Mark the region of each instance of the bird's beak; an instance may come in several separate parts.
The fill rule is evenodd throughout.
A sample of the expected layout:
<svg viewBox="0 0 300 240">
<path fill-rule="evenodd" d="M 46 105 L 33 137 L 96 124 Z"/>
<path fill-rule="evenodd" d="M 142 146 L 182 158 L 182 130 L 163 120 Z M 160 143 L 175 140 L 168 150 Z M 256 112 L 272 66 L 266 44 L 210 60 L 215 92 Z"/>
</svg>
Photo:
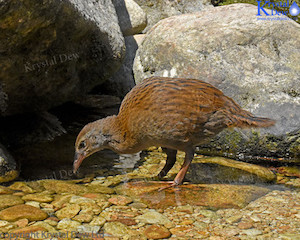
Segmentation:
<svg viewBox="0 0 300 240">
<path fill-rule="evenodd" d="M 73 165 L 73 173 L 75 174 L 80 166 L 82 162 L 86 157 L 84 154 L 81 154 L 77 152 L 75 152 L 74 160 Z"/>
</svg>

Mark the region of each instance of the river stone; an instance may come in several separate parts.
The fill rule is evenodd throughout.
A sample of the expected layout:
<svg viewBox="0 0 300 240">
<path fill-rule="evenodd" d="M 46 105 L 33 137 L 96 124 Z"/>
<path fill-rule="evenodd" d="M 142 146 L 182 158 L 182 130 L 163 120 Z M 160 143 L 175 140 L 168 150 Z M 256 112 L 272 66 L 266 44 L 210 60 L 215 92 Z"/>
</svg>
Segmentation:
<svg viewBox="0 0 300 240">
<path fill-rule="evenodd" d="M 90 203 L 95 203 L 95 201 L 91 199 L 86 197 L 76 196 L 72 196 L 69 202 L 75 204 Z"/>
<path fill-rule="evenodd" d="M 170 224 L 171 222 L 168 218 L 161 214 L 155 211 L 149 211 L 142 215 L 136 217 L 136 219 L 140 221 L 140 222 L 152 224 L 159 224 L 163 225 Z"/>
<path fill-rule="evenodd" d="M 24 218 L 25 219 L 20 219 L 13 223 L 15 224 L 19 227 L 22 228 L 27 226 L 29 222 L 28 219 Z"/>
<path fill-rule="evenodd" d="M 17 220 L 25 218 L 29 220 L 30 221 L 34 221 L 43 220 L 47 218 L 48 216 L 45 212 L 35 207 L 29 205 L 23 204 L 19 205 L 18 205 L 7 208 L 1 211 L 0 212 L 0 218 L 4 220 L 11 221 L 17 221 Z"/>
<path fill-rule="evenodd" d="M 7 182 L 14 180 L 19 174 L 16 163 L 14 159 L 4 146 L 1 143 L 0 146 L 0 183 Z M 0 96 L 1 94 L 1 86 L 0 88 Z M 0 103 L 1 101 L 1 95 L 0 97 Z"/>
<path fill-rule="evenodd" d="M 268 193 L 270 190 L 266 188 L 262 187 L 247 185 L 212 184 L 193 184 L 183 185 L 173 188 L 169 188 L 162 191 L 158 191 L 159 188 L 167 186 L 170 183 L 152 182 L 132 182 L 128 183 L 124 183 L 116 188 L 117 193 L 129 196 L 135 200 L 143 202 L 148 205 L 149 208 L 164 209 L 170 206 L 184 205 L 212 207 L 217 209 L 228 208 L 242 208 L 252 201 Z"/>
<path fill-rule="evenodd" d="M 89 225 L 96 226 L 103 226 L 105 224 L 106 220 L 106 219 L 100 216 L 95 216 L 91 222 L 90 221 Z"/>
<path fill-rule="evenodd" d="M 251 183 L 274 182 L 276 179 L 276 175 L 270 170 L 262 166 L 252 164 L 225 158 L 219 157 L 207 157 L 209 158 L 194 157 L 193 161 L 186 176 L 192 183 Z"/>
<path fill-rule="evenodd" d="M 39 208 L 40 210 L 40 203 L 36 201 L 28 201 L 24 204 L 32 206 L 36 208 Z"/>
<path fill-rule="evenodd" d="M 63 207 L 66 203 L 68 203 L 73 195 L 57 195 L 56 194 L 55 199 L 51 204 L 55 207 L 59 209 Z"/>
<path fill-rule="evenodd" d="M 76 194 L 85 193 L 87 190 L 87 188 L 81 185 L 73 184 L 75 183 L 70 183 L 65 181 L 55 180 L 43 180 L 43 185 L 46 190 L 53 191 L 56 193 L 63 193 Z"/>
<path fill-rule="evenodd" d="M 115 205 L 124 206 L 125 206 L 132 202 L 132 199 L 126 196 L 118 195 L 113 195 L 112 197 L 108 199 L 108 201 Z"/>
<path fill-rule="evenodd" d="M 246 229 L 248 230 L 243 230 L 242 233 L 247 235 L 247 236 L 251 237 L 255 236 L 260 235 L 263 233 L 261 230 L 255 229 Z"/>
<path fill-rule="evenodd" d="M 81 212 L 76 216 L 72 219 L 76 221 L 77 221 L 81 223 L 88 223 L 92 221 L 94 214 L 92 211 L 88 211 L 86 212 Z"/>
<path fill-rule="evenodd" d="M 27 234 L 33 234 L 31 233 L 41 232 L 41 234 L 37 234 L 34 236 L 42 236 L 42 232 L 44 232 L 48 230 L 42 226 L 38 226 L 32 225 L 30 226 L 28 226 L 23 228 L 19 228 L 11 231 L 12 237 L 14 233 L 15 234 L 21 234 L 21 236 L 24 235 L 22 236 L 27 236 Z"/>
<path fill-rule="evenodd" d="M 171 235 L 170 231 L 166 228 L 164 226 L 156 225 L 150 225 L 144 230 L 144 234 L 150 239 L 162 239 L 169 238 Z"/>
<path fill-rule="evenodd" d="M 8 188 L 9 187 L 0 186 L 0 195 L 5 194 L 10 194 L 14 192 L 14 191 Z"/>
<path fill-rule="evenodd" d="M 212 7 L 211 1 L 205 0 L 182 0 L 178 1 L 168 0 L 135 0 L 139 5 L 147 14 L 148 23 L 146 29 L 143 31 L 146 32 L 154 25 L 162 19 L 167 18 L 171 16 L 178 15 L 186 13 L 198 12 L 208 7 Z"/>
<path fill-rule="evenodd" d="M 41 227 L 46 229 L 46 231 L 51 232 L 55 232 L 56 230 L 54 227 L 43 221 L 40 221 L 33 224 L 33 226 L 36 226 Z"/>
<path fill-rule="evenodd" d="M 45 203 L 52 202 L 54 198 L 53 197 L 53 196 L 47 193 L 45 193 L 41 192 L 43 193 L 38 193 L 30 194 L 23 196 L 22 199 L 26 201 L 36 201 L 41 203 Z"/>
<path fill-rule="evenodd" d="M 64 229 L 69 230 L 67 231 L 73 230 L 73 231 L 77 229 L 77 227 L 81 225 L 79 222 L 66 218 L 58 222 L 57 227 L 57 228 L 61 230 Z"/>
<path fill-rule="evenodd" d="M 34 193 L 35 191 L 24 182 L 14 182 L 13 184 L 9 186 L 9 188 L 17 191 L 21 191 L 27 193 Z"/>
<path fill-rule="evenodd" d="M 72 218 L 78 214 L 81 208 L 80 207 L 78 204 L 68 204 L 67 206 L 57 211 L 56 211 L 55 215 L 60 219 L 63 220 L 61 219 L 68 218 Z"/>
<path fill-rule="evenodd" d="M 99 232 L 100 228 L 100 226 L 91 226 L 87 224 L 86 224 L 79 226 L 77 229 L 78 232 L 81 233 L 92 233 L 97 234 Z"/>
<path fill-rule="evenodd" d="M 135 1 L 131 0 L 112 0 L 113 5 L 114 4 L 118 18 L 120 27 L 123 34 L 125 36 L 133 35 L 142 32 L 145 27 L 146 27 L 147 23 L 147 17 L 145 13 L 142 9 Z"/>
<path fill-rule="evenodd" d="M 129 229 L 126 225 L 119 222 L 108 222 L 103 225 L 104 232 L 105 234 L 109 234 L 115 237 L 123 237 L 129 233 Z"/>
<path fill-rule="evenodd" d="M 147 77 L 156 76 L 194 78 L 206 81 L 220 89 L 245 109 L 251 111 L 254 115 L 276 119 L 276 126 L 267 129 L 243 130 L 230 130 L 224 131 L 214 139 L 212 143 L 203 146 L 202 153 L 223 155 L 230 154 L 241 159 L 250 156 L 262 156 L 282 158 L 300 158 L 300 86 L 299 82 L 300 68 L 300 43 L 299 39 L 300 25 L 293 21 L 257 21 L 257 6 L 246 4 L 232 4 L 214 8 L 210 8 L 198 13 L 185 14 L 168 18 L 161 21 L 148 32 L 137 52 L 134 63 L 134 74 L 136 82 L 140 82 Z"/>
<path fill-rule="evenodd" d="M 11 195 L 7 195 L 3 194 L 5 195 L 0 195 L 0 209 L 6 208 L 9 207 L 16 205 L 22 204 L 25 202 L 18 196 Z"/>
<path fill-rule="evenodd" d="M 16 0 L 2 1 L 0 10 L 1 22 L 4 22 L 0 36 L 1 46 L 0 50 L 1 54 L 0 62 L 2 66 L 0 76 L 1 81 L 0 88 L 0 115 L 9 115 L 17 113 L 45 110 L 65 102 L 76 99 L 89 91 L 95 86 L 104 82 L 120 65 L 125 52 L 124 40 L 119 25 L 115 9 L 111 1 L 51 0 L 45 2 L 26 0 L 21 2 Z"/>
</svg>

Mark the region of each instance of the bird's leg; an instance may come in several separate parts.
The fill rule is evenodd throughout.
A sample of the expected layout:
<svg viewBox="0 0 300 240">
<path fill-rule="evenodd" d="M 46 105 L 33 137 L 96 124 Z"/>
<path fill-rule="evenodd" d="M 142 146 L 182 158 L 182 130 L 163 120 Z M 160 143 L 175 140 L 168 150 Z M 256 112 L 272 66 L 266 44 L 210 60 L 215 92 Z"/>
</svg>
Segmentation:
<svg viewBox="0 0 300 240">
<path fill-rule="evenodd" d="M 158 175 L 159 180 L 160 179 L 164 177 L 174 165 L 176 161 L 176 158 L 177 150 L 165 148 L 163 148 L 163 150 L 167 155 L 167 157 L 165 165 Z"/>
<path fill-rule="evenodd" d="M 180 170 L 176 176 L 173 182 L 169 186 L 160 188 L 159 191 L 163 190 L 164 189 L 176 186 L 182 184 L 183 180 L 190 165 L 194 157 L 194 149 L 192 148 L 185 152 L 185 159 L 183 164 Z"/>
</svg>

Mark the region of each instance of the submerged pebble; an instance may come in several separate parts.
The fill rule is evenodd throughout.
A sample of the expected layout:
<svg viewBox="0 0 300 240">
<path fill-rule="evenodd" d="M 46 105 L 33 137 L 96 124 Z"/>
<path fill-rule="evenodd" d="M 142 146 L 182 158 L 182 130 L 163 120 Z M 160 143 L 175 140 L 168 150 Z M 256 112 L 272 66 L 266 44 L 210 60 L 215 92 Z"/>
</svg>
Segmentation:
<svg viewBox="0 0 300 240">
<path fill-rule="evenodd" d="M 223 239 L 297 239 L 300 231 L 300 207 L 299 203 L 300 191 L 284 189 L 280 191 L 271 189 L 266 186 L 223 184 L 191 184 L 172 189 L 167 189 L 160 192 L 156 190 L 164 184 L 157 181 L 142 181 L 147 177 L 154 177 L 163 165 L 162 160 L 164 153 L 156 151 L 150 153 L 143 165 L 127 174 L 107 177 L 94 178 L 91 182 L 77 180 L 77 182 L 52 180 L 44 180 L 24 183 L 17 182 L 8 187 L 0 188 L 0 231 L 13 233 L 28 232 L 49 232 L 54 233 L 72 231 L 79 233 L 91 234 L 97 233 L 100 238 L 104 236 L 110 239 L 126 239 L 130 240 L 147 239 Z M 182 162 L 181 156 L 179 153 L 179 161 L 170 172 L 167 177 L 173 178 L 173 174 L 178 171 Z M 293 175 L 286 182 L 296 182 L 300 180 Z"/>
</svg>

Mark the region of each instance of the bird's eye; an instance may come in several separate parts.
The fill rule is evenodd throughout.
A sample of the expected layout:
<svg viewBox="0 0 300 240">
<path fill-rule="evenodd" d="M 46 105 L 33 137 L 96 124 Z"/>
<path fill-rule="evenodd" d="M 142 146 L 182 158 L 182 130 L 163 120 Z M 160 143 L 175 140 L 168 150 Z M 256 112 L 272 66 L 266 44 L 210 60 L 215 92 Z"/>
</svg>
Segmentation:
<svg viewBox="0 0 300 240">
<path fill-rule="evenodd" d="M 86 145 L 85 141 L 81 141 L 79 145 L 79 149 L 82 149 L 86 147 Z"/>
</svg>

